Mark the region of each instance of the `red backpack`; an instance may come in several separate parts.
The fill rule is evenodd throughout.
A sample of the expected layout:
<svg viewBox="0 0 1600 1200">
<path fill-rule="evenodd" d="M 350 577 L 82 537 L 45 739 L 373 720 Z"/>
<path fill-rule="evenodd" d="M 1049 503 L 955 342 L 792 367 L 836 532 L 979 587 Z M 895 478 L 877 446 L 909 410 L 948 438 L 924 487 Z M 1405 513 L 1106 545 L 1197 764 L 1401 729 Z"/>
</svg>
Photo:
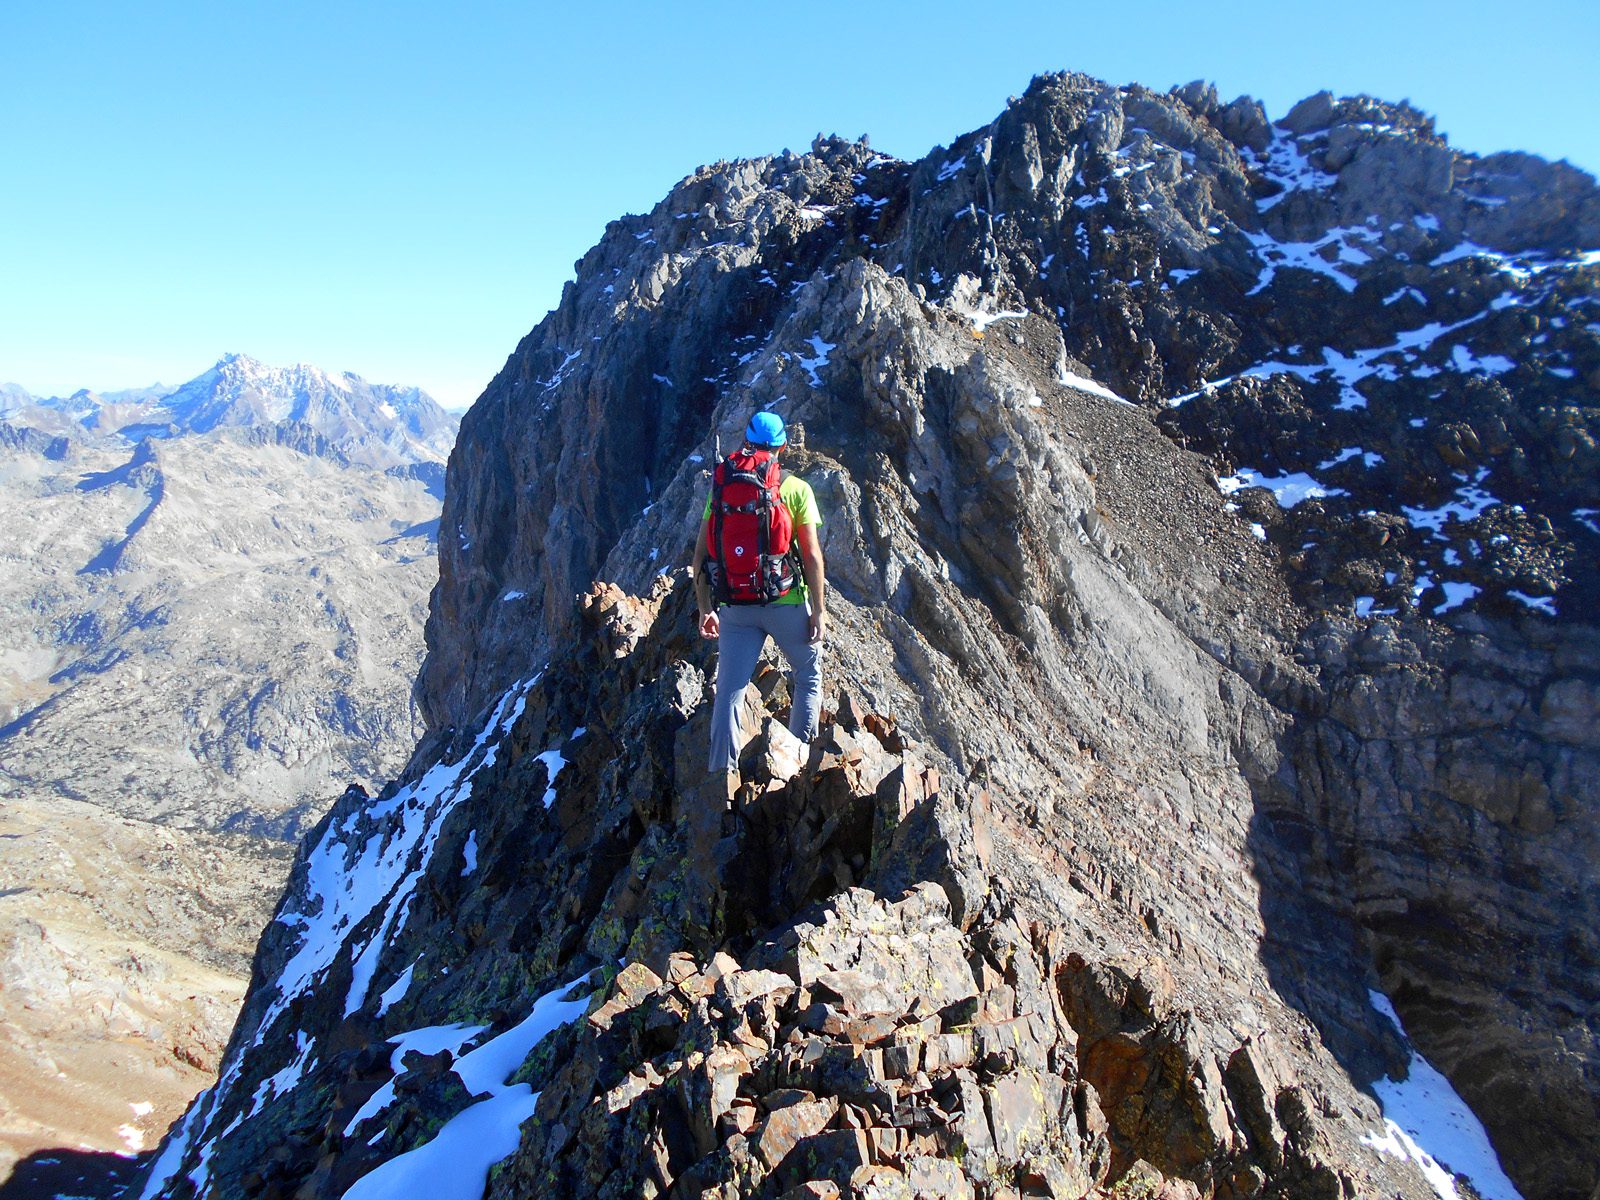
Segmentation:
<svg viewBox="0 0 1600 1200">
<path fill-rule="evenodd" d="M 730 604 L 767 604 L 790 592 L 798 580 L 798 545 L 795 538 L 791 513 L 779 497 L 780 465 L 768 450 L 745 447 L 719 462 L 713 475 L 711 507 L 707 520 L 708 566 L 719 603 Z"/>
</svg>

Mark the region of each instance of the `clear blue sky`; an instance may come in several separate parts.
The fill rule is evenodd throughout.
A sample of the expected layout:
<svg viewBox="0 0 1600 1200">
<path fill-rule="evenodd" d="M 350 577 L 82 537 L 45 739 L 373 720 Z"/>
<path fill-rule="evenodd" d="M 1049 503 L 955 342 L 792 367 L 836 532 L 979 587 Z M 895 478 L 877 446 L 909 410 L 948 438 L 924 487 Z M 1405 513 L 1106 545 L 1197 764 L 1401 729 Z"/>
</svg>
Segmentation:
<svg viewBox="0 0 1600 1200">
<path fill-rule="evenodd" d="M 869 134 L 876 148 L 914 158 L 989 120 L 1040 71 L 1070 69 L 1162 89 L 1199 77 L 1263 100 L 1271 117 L 1318 89 L 1412 99 L 1464 150 L 1524 149 L 1600 171 L 1600 3 L 1558 0 L 1505 3 L 1074 3 L 847 3 L 567 4 L 321 0 L 3 0 L 0 24 L 0 377 L 41 393 L 183 382 L 231 350 L 281 365 L 302 361 L 384 382 L 419 384 L 450 405 L 470 403 L 526 332 L 555 304 L 575 261 L 615 215 L 646 210 L 699 163 L 806 147 L 815 133 Z"/>
</svg>

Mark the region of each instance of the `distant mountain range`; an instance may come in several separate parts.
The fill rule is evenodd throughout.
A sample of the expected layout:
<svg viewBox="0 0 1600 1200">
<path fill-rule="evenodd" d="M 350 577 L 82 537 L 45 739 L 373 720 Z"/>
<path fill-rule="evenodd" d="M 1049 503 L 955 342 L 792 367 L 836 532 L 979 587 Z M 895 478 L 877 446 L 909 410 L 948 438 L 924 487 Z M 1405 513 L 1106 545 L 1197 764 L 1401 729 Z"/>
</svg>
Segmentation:
<svg viewBox="0 0 1600 1200">
<path fill-rule="evenodd" d="M 170 438 L 222 429 L 248 429 L 289 425 L 305 427 L 335 447 L 349 460 L 383 468 L 422 462 L 445 462 L 460 421 L 419 388 L 374 384 L 350 373 L 330 374 L 314 366 L 272 367 L 244 355 L 229 354 L 199 376 L 174 389 L 156 386 L 103 393 L 79 390 L 66 397 L 36 397 L 14 384 L 0 385 L 0 421 L 58 436 L 111 435 L 133 443 L 146 437 Z"/>
<path fill-rule="evenodd" d="M 444 470 L 459 420 L 417 388 L 383 386 L 309 366 L 276 368 L 233 354 L 185 385 L 39 398 L 14 385 L 0 386 L 0 700 L 0 1042 L 0 1180 L 12 1161 L 44 1146 L 134 1147 L 154 1137 L 204 1083 L 229 1031 L 256 934 L 267 921 L 296 839 L 352 781 L 374 786 L 400 769 L 421 728 L 411 698 L 435 564 Z"/>
</svg>

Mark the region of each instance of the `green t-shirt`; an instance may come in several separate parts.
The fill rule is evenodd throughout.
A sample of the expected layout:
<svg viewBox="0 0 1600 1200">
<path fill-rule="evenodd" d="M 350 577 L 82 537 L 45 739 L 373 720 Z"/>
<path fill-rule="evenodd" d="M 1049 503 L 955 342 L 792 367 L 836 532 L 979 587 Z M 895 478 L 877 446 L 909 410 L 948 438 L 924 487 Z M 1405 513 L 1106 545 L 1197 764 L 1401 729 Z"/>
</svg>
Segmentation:
<svg viewBox="0 0 1600 1200">
<path fill-rule="evenodd" d="M 822 521 L 813 491 L 810 485 L 794 475 L 785 475 L 780 479 L 779 498 L 790 511 L 792 522 L 795 527 L 804 526 L 819 527 Z M 776 604 L 804 604 L 807 591 L 803 578 L 787 593 L 771 603 Z M 703 512 L 702 521 L 711 516 L 711 497 L 708 493 Z"/>
</svg>

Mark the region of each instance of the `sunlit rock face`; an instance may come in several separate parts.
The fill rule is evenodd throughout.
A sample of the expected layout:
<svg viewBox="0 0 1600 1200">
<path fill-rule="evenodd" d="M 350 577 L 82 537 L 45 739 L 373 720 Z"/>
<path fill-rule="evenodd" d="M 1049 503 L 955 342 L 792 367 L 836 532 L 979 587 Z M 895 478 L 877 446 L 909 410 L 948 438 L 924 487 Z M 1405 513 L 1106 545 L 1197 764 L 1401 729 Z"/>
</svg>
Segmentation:
<svg viewBox="0 0 1600 1200">
<path fill-rule="evenodd" d="M 1462 156 L 1409 107 L 1314 96 L 1278 123 L 1201 85 L 1166 95 L 1051 75 L 982 128 L 912 164 L 831 138 L 806 153 L 700 169 L 649 214 L 618 219 L 464 422 L 451 462 L 419 701 L 429 730 L 405 775 L 373 796 L 353 789 L 304 843 L 215 1091 L 195 1106 L 148 1175 L 147 1195 L 378 1195 L 423 1182 L 446 1160 L 472 1195 L 1433 1196 L 1421 1165 L 1391 1152 L 1373 1085 L 1413 1056 L 1371 992 L 1387 994 L 1420 1052 L 1474 1105 L 1524 1196 L 1587 1200 L 1596 1184 L 1596 702 L 1594 433 L 1600 197 L 1588 176 L 1521 156 Z M 783 672 L 764 667 L 746 700 L 743 786 L 731 799 L 703 775 L 713 648 L 696 638 L 686 562 L 712 463 L 758 407 L 780 411 L 796 434 L 786 463 L 817 491 L 831 588 L 825 729 L 807 750 L 785 736 Z"/>
</svg>

